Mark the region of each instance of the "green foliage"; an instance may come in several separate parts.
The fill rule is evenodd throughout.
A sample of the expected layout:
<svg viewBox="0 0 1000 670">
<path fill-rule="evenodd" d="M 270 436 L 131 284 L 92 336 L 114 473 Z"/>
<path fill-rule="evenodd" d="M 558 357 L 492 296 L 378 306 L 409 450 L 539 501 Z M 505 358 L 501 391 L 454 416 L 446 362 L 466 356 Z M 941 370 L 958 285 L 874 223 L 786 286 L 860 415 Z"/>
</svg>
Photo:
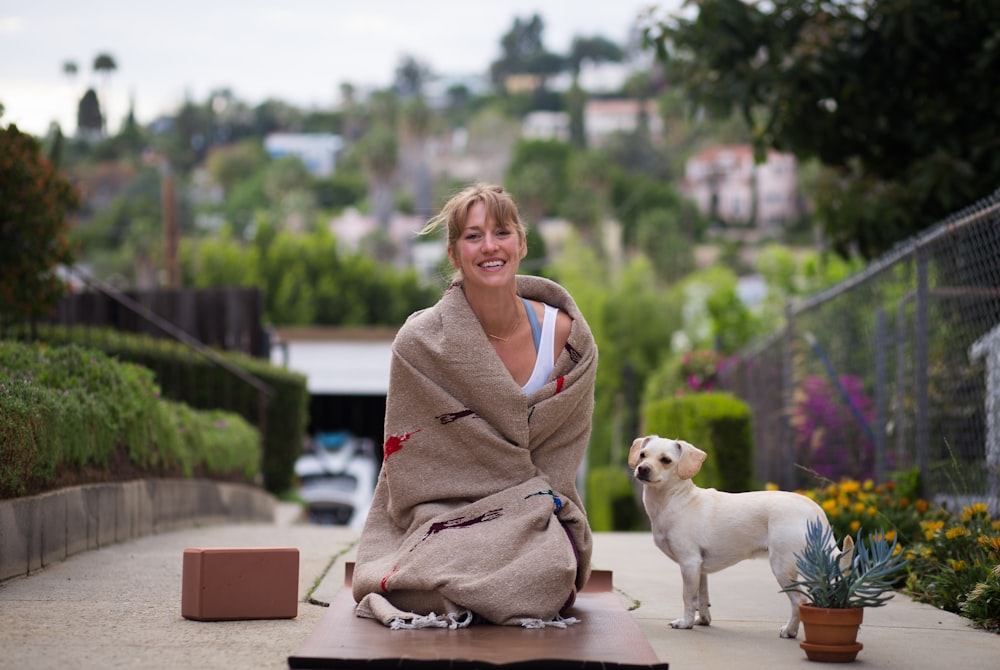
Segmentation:
<svg viewBox="0 0 1000 670">
<path fill-rule="evenodd" d="M 275 325 L 400 325 L 411 312 L 431 305 L 438 296 L 437 289 L 423 284 L 414 270 L 399 270 L 383 267 L 366 254 L 344 252 L 331 232 L 322 226 L 309 233 L 296 233 L 261 224 L 255 239 L 249 243 L 237 239 L 224 230 L 219 236 L 182 242 L 179 254 L 184 284 L 197 286 L 254 285 L 261 287 L 264 295 L 264 318 Z"/>
<path fill-rule="evenodd" d="M 917 497 L 920 486 L 918 471 L 914 469 L 895 473 L 890 482 L 878 484 L 847 479 L 802 493 L 817 501 L 825 511 L 835 538 L 850 537 L 854 535 L 884 537 L 886 541 L 897 541 L 907 562 L 906 574 L 896 578 L 897 582 L 905 581 L 906 590 L 913 598 L 969 618 L 975 624 L 994 631 L 1000 631 L 1000 567 L 1000 520 L 992 520 L 984 503 L 974 503 L 963 507 L 960 514 L 954 514 L 944 507 Z"/>
<path fill-rule="evenodd" d="M 637 428 L 638 417 L 633 413 L 647 376 L 670 351 L 664 342 L 678 320 L 679 307 L 668 294 L 660 289 L 648 261 L 642 257 L 633 258 L 618 274 L 612 274 L 590 248 L 582 246 L 578 239 L 571 239 L 560 257 L 551 267 L 556 278 L 571 293 L 590 325 L 600 352 L 600 363 L 595 384 L 595 406 L 592 437 L 588 458 L 591 466 L 624 463 L 623 432 L 631 442 L 630 433 Z"/>
<path fill-rule="evenodd" d="M 923 536 L 922 523 L 942 518 L 943 511 L 919 497 L 919 481 L 918 470 L 896 472 L 889 482 L 877 484 L 871 480 L 859 481 L 852 479 L 844 479 L 838 482 L 831 482 L 820 488 L 806 491 L 806 495 L 815 500 L 825 511 L 836 538 L 840 539 L 860 532 L 864 534 L 883 533 L 890 539 L 897 538 L 904 548 L 914 544 Z"/>
<path fill-rule="evenodd" d="M 588 471 L 586 488 L 588 520 L 593 532 L 603 532 L 625 530 L 640 530 L 644 528 L 646 520 L 635 500 L 632 478 L 625 466 L 612 464 L 593 468 Z"/>
<path fill-rule="evenodd" d="M 61 482 L 73 482 L 85 468 L 104 474 L 88 476 L 114 479 L 134 473 L 156 476 L 171 474 L 253 478 L 260 467 L 260 441 L 258 431 L 238 416 L 227 412 L 197 412 L 186 405 L 162 400 L 151 371 L 134 364 L 120 362 L 99 351 L 71 344 L 66 346 L 30 345 L 2 339 L 0 343 L 0 369 L 3 373 L 0 383 L 0 498 L 38 492 Z"/>
<path fill-rule="evenodd" d="M 749 405 L 728 393 L 698 393 L 679 397 L 654 399 L 644 406 L 645 433 L 676 437 L 691 443 L 710 454 L 694 479 L 699 486 L 733 492 L 747 491 L 753 488 L 753 463 L 752 418 Z"/>
<path fill-rule="evenodd" d="M 908 563 L 898 551 L 895 539 L 890 542 L 882 535 L 871 535 L 866 543 L 859 531 L 852 550 L 847 548 L 842 554 L 833 542 L 832 529 L 817 519 L 808 521 L 805 548 L 795 554 L 800 578 L 785 587 L 781 591 L 797 591 L 806 595 L 810 603 L 818 607 L 841 609 L 856 607 L 881 607 L 894 596 L 893 585 L 896 576 Z"/>
<path fill-rule="evenodd" d="M 72 264 L 75 257 L 68 238 L 69 214 L 79 205 L 79 197 L 70 182 L 43 156 L 39 142 L 31 136 L 20 132 L 14 124 L 0 130 L 0 323 L 5 316 L 33 319 L 49 312 L 65 289 L 56 272 L 58 266 Z"/>
<path fill-rule="evenodd" d="M 685 11 L 647 25 L 645 36 L 658 54 L 681 79 L 696 107 L 720 117 L 738 111 L 752 130 L 759 157 L 769 147 L 820 160 L 829 169 L 816 201 L 817 215 L 838 252 L 845 254 L 854 247 L 866 258 L 873 258 L 964 205 L 995 190 L 998 165 L 995 149 L 1000 132 L 1000 121 L 988 96 L 982 96 L 976 83 L 1000 68 L 999 18 L 990 3 L 977 0 L 852 0 L 844 2 L 821 0 L 778 0 L 766 3 L 706 0 L 697 3 L 697 14 Z"/>
<path fill-rule="evenodd" d="M 570 162 L 573 151 L 571 146 L 558 140 L 521 140 L 514 146 L 514 153 L 505 175 L 506 188 L 515 196 L 523 218 L 528 222 L 536 223 L 555 213 L 565 200 L 568 192 Z"/>
<path fill-rule="evenodd" d="M 257 390 L 203 356 L 176 342 L 98 328 L 72 330 L 56 327 L 39 327 L 35 338 L 52 346 L 80 343 L 123 361 L 131 362 L 153 371 L 156 383 L 162 390 L 162 396 L 200 410 L 224 409 L 238 415 L 253 426 L 264 425 L 262 470 L 265 488 L 274 493 L 287 489 L 293 481 L 295 460 L 300 453 L 308 420 L 309 396 L 304 376 L 273 365 L 265 361 L 235 352 L 215 352 L 220 356 L 261 380 L 275 392 L 264 404 Z M 25 333 L 11 329 L 7 335 L 27 339 Z"/>
<path fill-rule="evenodd" d="M 1000 630 L 1000 599 L 996 598 L 1000 583 L 1000 577 L 997 573 L 1000 562 L 1000 520 L 992 521 L 985 503 L 974 503 L 963 508 L 961 514 L 926 520 L 921 523 L 923 535 L 920 541 L 909 547 L 907 553 L 912 565 L 905 585 L 915 599 L 932 604 L 943 609 L 970 617 L 980 625 L 995 630 Z"/>
</svg>

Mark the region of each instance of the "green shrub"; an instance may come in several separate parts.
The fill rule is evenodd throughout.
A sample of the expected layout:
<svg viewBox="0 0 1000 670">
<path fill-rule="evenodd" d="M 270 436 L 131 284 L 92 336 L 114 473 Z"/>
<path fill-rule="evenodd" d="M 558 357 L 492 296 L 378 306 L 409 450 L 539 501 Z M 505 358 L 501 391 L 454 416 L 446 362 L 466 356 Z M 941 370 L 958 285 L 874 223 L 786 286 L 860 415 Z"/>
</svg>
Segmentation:
<svg viewBox="0 0 1000 670">
<path fill-rule="evenodd" d="M 48 489 L 85 468 L 104 472 L 104 479 L 115 479 L 130 474 L 174 474 L 253 478 L 260 463 L 260 441 L 258 431 L 236 414 L 224 412 L 198 412 L 183 404 L 164 401 L 150 371 L 137 365 L 114 360 L 103 353 L 74 345 L 58 346 L 0 341 L 0 498 L 23 495 Z"/>
<path fill-rule="evenodd" d="M 587 474 L 587 509 L 588 519 L 593 531 L 597 532 L 621 530 L 639 530 L 646 529 L 645 516 L 635 502 L 635 492 L 632 485 L 632 478 L 625 465 L 617 466 L 610 465 L 593 468 Z"/>
<path fill-rule="evenodd" d="M 675 439 L 682 439 L 707 452 L 709 456 L 694 480 L 699 486 L 734 492 L 747 491 L 753 488 L 753 451 L 750 407 L 729 393 L 696 393 L 649 402 L 644 408 L 645 432 Z"/>
<path fill-rule="evenodd" d="M 242 353 L 215 351 L 228 363 L 256 377 L 273 390 L 273 395 L 263 403 L 257 389 L 192 348 L 170 340 L 105 328 L 84 328 L 70 329 L 54 326 L 38 327 L 34 339 L 54 345 L 77 344 L 150 369 L 164 397 L 201 410 L 221 409 L 238 414 L 252 425 L 263 428 L 263 454 L 261 469 L 265 488 L 276 495 L 291 487 L 294 479 L 294 463 L 301 451 L 308 422 L 309 395 L 304 376 Z M 18 339 L 29 339 L 28 331 L 9 329 L 6 336 Z"/>
</svg>

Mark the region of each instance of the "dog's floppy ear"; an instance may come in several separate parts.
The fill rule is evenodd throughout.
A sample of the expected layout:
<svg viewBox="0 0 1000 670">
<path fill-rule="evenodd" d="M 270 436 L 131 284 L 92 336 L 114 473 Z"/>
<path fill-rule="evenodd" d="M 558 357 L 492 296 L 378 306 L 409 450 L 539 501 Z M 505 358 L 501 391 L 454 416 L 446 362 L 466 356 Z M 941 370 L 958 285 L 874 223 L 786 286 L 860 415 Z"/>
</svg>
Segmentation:
<svg viewBox="0 0 1000 670">
<path fill-rule="evenodd" d="M 630 448 L 628 455 L 628 467 L 633 468 L 638 464 L 638 454 L 647 441 L 657 436 L 648 436 L 642 437 L 634 440 Z"/>
<path fill-rule="evenodd" d="M 690 479 L 698 473 L 703 463 L 707 457 L 707 453 L 685 441 L 679 440 L 676 441 L 681 450 L 681 457 L 677 467 L 677 474 L 682 479 Z"/>
</svg>

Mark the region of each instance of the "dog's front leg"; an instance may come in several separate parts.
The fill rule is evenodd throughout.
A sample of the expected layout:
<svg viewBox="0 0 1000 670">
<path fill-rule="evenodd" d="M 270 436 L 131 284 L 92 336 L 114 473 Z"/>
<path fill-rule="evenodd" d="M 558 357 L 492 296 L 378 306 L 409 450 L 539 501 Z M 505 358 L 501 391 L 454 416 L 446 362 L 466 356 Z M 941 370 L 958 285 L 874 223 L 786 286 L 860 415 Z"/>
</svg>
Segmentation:
<svg viewBox="0 0 1000 670">
<path fill-rule="evenodd" d="M 670 623 L 671 628 L 684 629 L 689 629 L 693 627 L 695 620 L 695 615 L 698 608 L 698 603 L 701 580 L 701 571 L 702 565 L 700 559 L 680 564 L 683 586 L 683 602 L 684 610 L 683 617 L 675 620 Z"/>
<path fill-rule="evenodd" d="M 710 602 L 708 592 L 708 574 L 702 571 L 700 575 L 698 601 L 698 616 L 695 622 L 699 625 L 710 625 L 711 621 L 710 606 Z"/>
</svg>

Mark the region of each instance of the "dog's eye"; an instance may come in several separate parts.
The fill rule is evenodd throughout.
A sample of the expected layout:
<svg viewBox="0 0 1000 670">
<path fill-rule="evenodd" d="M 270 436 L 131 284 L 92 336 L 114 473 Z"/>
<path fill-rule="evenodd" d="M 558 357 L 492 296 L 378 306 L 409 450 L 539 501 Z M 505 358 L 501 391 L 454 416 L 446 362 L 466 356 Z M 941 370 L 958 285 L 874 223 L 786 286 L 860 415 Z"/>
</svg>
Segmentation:
<svg viewBox="0 0 1000 670">
<path fill-rule="evenodd" d="M 667 456 L 663 456 L 660 458 L 660 462 L 665 465 L 669 465 L 671 463 L 671 459 Z"/>
<path fill-rule="evenodd" d="M 646 452 L 642 451 L 640 451 L 639 454 L 639 458 L 641 459 L 645 459 L 646 457 Z"/>
</svg>

